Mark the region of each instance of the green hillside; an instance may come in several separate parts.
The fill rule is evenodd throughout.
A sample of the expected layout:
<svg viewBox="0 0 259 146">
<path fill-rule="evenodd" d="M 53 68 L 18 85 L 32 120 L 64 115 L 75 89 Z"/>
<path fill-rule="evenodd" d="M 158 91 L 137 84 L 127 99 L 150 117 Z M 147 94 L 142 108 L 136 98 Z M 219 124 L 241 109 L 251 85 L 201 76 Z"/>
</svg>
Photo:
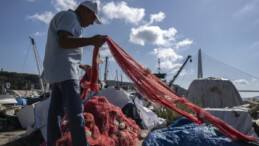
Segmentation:
<svg viewBox="0 0 259 146">
<path fill-rule="evenodd" d="M 0 86 L 1 86 L 6 82 L 12 83 L 11 84 L 11 86 L 9 90 L 21 90 L 30 89 L 32 84 L 34 84 L 34 88 L 36 89 L 40 89 L 39 80 L 39 79 L 38 75 L 33 74 L 19 73 L 14 72 L 0 71 Z M 1 93 L 2 92 L 2 88 L 0 88 Z"/>
</svg>

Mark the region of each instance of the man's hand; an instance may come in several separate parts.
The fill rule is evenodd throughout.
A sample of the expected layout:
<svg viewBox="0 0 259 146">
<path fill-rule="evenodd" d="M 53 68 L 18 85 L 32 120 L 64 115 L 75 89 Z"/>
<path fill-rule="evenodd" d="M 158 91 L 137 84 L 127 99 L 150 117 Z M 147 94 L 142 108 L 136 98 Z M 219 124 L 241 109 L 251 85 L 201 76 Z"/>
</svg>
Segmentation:
<svg viewBox="0 0 259 146">
<path fill-rule="evenodd" d="M 91 69 L 91 66 L 86 64 L 85 65 L 81 64 L 79 64 L 79 68 L 83 69 L 86 73 L 90 67 Z"/>
<path fill-rule="evenodd" d="M 96 35 L 92 37 L 85 38 L 81 38 L 73 37 L 73 35 L 69 32 L 64 31 L 60 30 L 59 32 L 58 30 L 59 40 L 58 39 L 60 48 L 68 49 L 72 49 L 80 47 L 89 46 L 87 45 L 92 45 L 99 48 L 103 45 L 106 40 L 107 35 Z"/>
<path fill-rule="evenodd" d="M 106 40 L 106 37 L 108 36 L 104 35 L 96 35 L 91 38 L 92 40 L 93 45 L 98 48 L 99 48 L 103 45 Z"/>
</svg>

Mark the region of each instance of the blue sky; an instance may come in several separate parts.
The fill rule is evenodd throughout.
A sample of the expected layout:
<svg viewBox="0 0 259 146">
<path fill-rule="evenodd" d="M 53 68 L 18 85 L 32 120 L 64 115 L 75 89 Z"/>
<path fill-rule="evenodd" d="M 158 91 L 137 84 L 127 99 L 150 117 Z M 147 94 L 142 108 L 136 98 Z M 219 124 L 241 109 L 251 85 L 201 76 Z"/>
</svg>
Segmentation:
<svg viewBox="0 0 259 146">
<path fill-rule="evenodd" d="M 145 67 L 149 67 L 153 72 L 157 72 L 157 59 L 161 58 L 161 72 L 165 72 L 169 74 L 166 80 L 171 80 L 173 76 L 187 55 L 193 55 L 193 61 L 182 73 L 176 83 L 181 84 L 187 88 L 192 79 L 196 78 L 197 54 L 199 47 L 208 58 L 204 57 L 203 61 L 204 77 L 214 76 L 227 78 L 233 81 L 237 87 L 259 90 L 258 77 L 259 67 L 258 63 L 259 55 L 259 0 L 152 0 L 134 0 L 116 1 L 99 0 L 100 10 L 99 16 L 104 24 L 100 25 L 94 25 L 84 29 L 83 36 L 89 37 L 98 34 L 104 34 L 110 37 L 121 46 Z M 0 28 L 0 68 L 6 71 L 20 72 L 37 74 L 37 69 L 29 37 L 34 37 L 41 61 L 43 60 L 49 20 L 60 10 L 75 9 L 82 0 L 18 0 L 20 1 L 0 0 L 0 15 L 1 19 Z M 106 45 L 101 50 L 101 59 L 109 55 L 109 74 L 108 78 L 114 79 L 116 70 L 126 79 L 112 58 Z M 91 64 L 92 46 L 84 47 L 83 63 Z M 215 64 L 211 58 L 213 58 L 220 62 Z M 100 65 L 101 73 L 104 69 L 104 65 Z M 238 70 L 230 69 L 232 67 Z"/>
</svg>

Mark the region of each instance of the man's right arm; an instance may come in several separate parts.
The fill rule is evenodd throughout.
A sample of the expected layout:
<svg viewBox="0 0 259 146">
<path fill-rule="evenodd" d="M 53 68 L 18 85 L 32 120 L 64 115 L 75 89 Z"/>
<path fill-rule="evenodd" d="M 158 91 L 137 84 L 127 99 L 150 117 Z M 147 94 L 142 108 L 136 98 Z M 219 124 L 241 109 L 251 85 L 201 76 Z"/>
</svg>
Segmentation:
<svg viewBox="0 0 259 146">
<path fill-rule="evenodd" d="M 69 32 L 60 30 L 59 32 L 58 30 L 59 40 L 59 46 L 62 48 L 67 49 L 71 49 L 85 46 L 92 45 L 96 47 L 101 47 L 104 43 L 106 40 L 106 36 L 104 35 L 96 35 L 92 37 L 86 38 L 81 38 L 75 37 L 70 33 Z"/>
</svg>

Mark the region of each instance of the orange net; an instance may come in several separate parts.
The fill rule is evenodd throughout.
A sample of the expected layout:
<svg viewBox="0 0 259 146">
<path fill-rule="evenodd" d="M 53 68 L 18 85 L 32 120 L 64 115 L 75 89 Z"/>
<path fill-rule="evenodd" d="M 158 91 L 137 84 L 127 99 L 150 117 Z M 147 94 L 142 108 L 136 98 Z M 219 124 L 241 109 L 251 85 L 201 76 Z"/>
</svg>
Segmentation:
<svg viewBox="0 0 259 146">
<path fill-rule="evenodd" d="M 120 108 L 113 105 L 109 103 L 105 97 L 99 97 L 95 96 L 90 99 L 84 106 L 84 110 L 83 114 L 85 121 L 85 129 L 88 143 L 93 146 L 113 146 L 118 145 L 129 146 L 136 145 L 137 141 L 140 136 L 140 129 L 133 119 L 129 119 L 125 116 Z M 94 48 L 92 63 L 92 67 L 88 68 L 85 74 L 80 81 L 81 95 L 82 99 L 85 100 L 87 96 L 88 89 L 95 92 L 99 91 L 97 80 L 98 82 L 98 76 L 97 59 L 99 51 L 99 48 Z M 68 118 L 66 115 L 61 123 L 61 128 L 63 135 L 63 137 L 57 140 L 56 143 L 57 146 L 72 146 L 72 141 L 71 136 L 69 130 L 68 122 Z"/>
<path fill-rule="evenodd" d="M 259 143 L 254 137 L 245 135 L 232 128 L 221 120 L 211 115 L 202 108 L 193 104 L 183 97 L 179 96 L 168 88 L 164 83 L 142 66 L 123 49 L 108 37 L 107 38 L 107 43 L 112 54 L 116 61 L 127 76 L 133 81 L 135 89 L 145 98 L 154 104 L 158 104 L 166 106 L 170 108 L 189 119 L 198 124 L 202 124 L 206 120 L 216 127 L 227 136 L 235 140 L 247 140 Z M 140 135 L 140 129 L 133 120 L 127 118 L 122 112 L 120 108 L 111 104 L 103 97 L 92 97 L 85 105 L 85 109 L 84 113 L 85 119 L 85 128 L 87 135 L 87 139 L 90 145 L 135 145 Z M 97 59 L 99 48 L 95 48 L 93 56 L 92 69 L 86 73 L 80 82 L 80 86 L 84 87 L 82 96 L 82 100 L 86 98 L 88 89 L 95 91 L 99 91 L 97 82 L 98 76 Z M 66 117 L 65 119 L 61 124 L 61 128 L 64 136 L 56 142 L 57 145 L 62 146 L 72 145 L 71 137 L 68 129 L 69 129 Z M 179 102 L 196 114 L 196 118 L 190 114 L 179 109 L 174 105 Z"/>
<path fill-rule="evenodd" d="M 197 106 L 193 104 L 183 97 L 179 96 L 168 88 L 164 83 L 142 66 L 133 58 L 121 47 L 114 42 L 107 36 L 107 42 L 110 50 L 112 54 L 116 61 L 127 76 L 133 81 L 135 89 L 144 97 L 151 102 L 157 104 L 164 105 L 170 108 L 189 119 L 198 124 L 202 124 L 206 120 L 216 127 L 222 132 L 229 137 L 235 140 L 246 139 L 255 142 L 259 143 L 254 137 L 245 135 L 239 132 L 228 125 L 221 120 L 211 115 L 202 108 Z M 182 104 L 196 114 L 196 118 L 188 113 L 178 109 L 175 105 L 177 102 Z"/>
<path fill-rule="evenodd" d="M 98 82 L 97 83 L 98 79 L 98 75 L 99 73 L 97 64 L 97 60 L 99 52 L 99 48 L 97 48 L 95 47 L 93 52 L 92 63 L 92 67 L 88 68 L 87 72 L 84 75 L 80 81 L 80 88 L 84 88 L 83 89 L 81 94 L 82 100 L 85 100 L 87 96 L 88 89 L 90 89 L 92 91 L 97 92 L 99 91 Z"/>
<path fill-rule="evenodd" d="M 123 113 L 120 108 L 113 105 L 109 103 L 105 97 L 100 97 L 94 96 L 84 105 L 85 109 L 83 115 L 85 119 L 85 129 L 88 143 L 93 146 L 115 146 L 119 145 L 128 146 L 136 145 L 137 141 L 140 136 L 140 129 L 134 120 L 127 118 Z M 69 130 L 67 115 L 61 123 L 61 128 L 63 135 L 63 137 L 56 141 L 56 146 L 72 146 L 72 142 L 71 137 Z"/>
</svg>

